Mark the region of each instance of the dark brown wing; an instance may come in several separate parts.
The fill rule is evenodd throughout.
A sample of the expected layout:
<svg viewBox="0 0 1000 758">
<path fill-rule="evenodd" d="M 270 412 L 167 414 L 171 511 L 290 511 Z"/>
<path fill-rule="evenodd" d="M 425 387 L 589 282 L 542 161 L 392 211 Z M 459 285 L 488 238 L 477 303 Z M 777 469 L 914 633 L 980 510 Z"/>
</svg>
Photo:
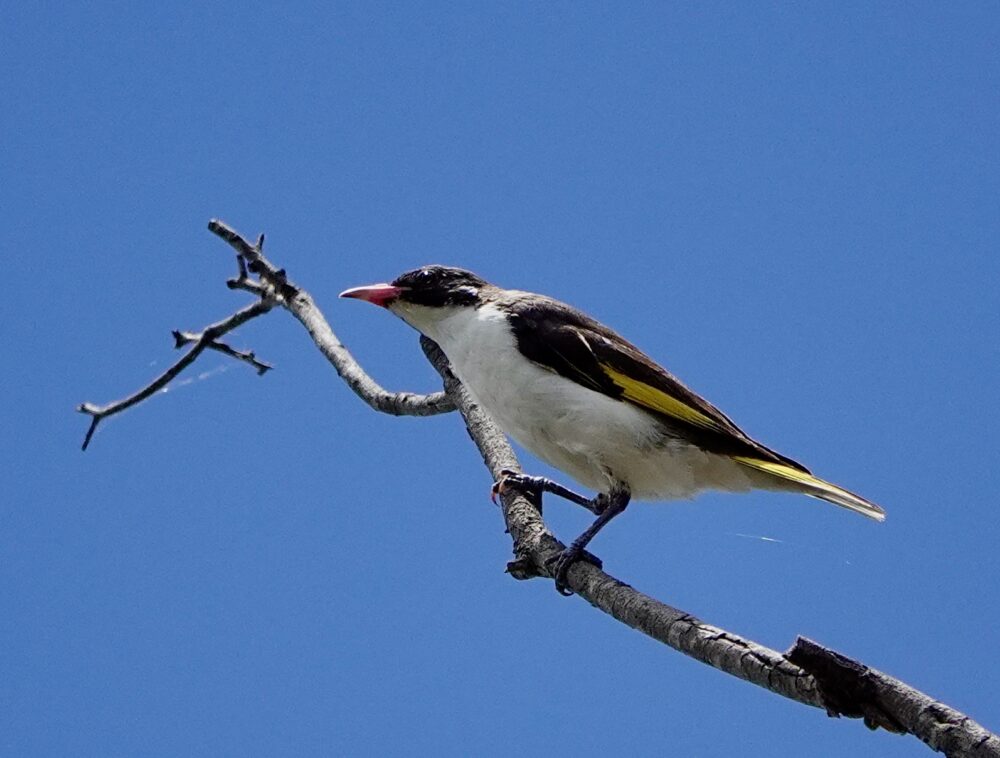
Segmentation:
<svg viewBox="0 0 1000 758">
<path fill-rule="evenodd" d="M 692 391 L 634 346 L 608 328 L 568 305 L 541 296 L 513 293 L 501 303 L 508 313 L 519 349 L 527 358 L 589 389 L 636 405 L 658 417 L 667 428 L 711 452 L 781 463 L 805 472 L 804 467 L 754 441 L 713 405 Z"/>
</svg>

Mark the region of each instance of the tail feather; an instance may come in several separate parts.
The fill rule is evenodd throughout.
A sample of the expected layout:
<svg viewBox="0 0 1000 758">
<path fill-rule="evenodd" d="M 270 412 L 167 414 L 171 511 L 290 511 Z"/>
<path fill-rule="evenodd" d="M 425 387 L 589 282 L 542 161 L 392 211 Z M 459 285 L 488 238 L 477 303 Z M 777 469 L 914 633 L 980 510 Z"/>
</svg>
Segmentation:
<svg viewBox="0 0 1000 758">
<path fill-rule="evenodd" d="M 845 489 L 814 476 L 807 472 L 782 463 L 735 455 L 734 460 L 740 464 L 772 476 L 792 485 L 800 492 L 835 504 L 881 522 L 885 520 L 885 511 L 879 506 Z"/>
</svg>

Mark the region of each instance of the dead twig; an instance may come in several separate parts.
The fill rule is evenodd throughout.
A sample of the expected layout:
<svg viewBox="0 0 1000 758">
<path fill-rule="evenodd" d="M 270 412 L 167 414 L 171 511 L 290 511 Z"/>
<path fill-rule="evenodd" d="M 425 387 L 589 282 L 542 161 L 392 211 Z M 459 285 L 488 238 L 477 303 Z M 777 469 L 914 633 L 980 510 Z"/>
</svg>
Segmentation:
<svg viewBox="0 0 1000 758">
<path fill-rule="evenodd" d="M 231 289 L 247 291 L 257 296 L 258 301 L 197 333 L 174 330 L 175 347 L 193 344 L 192 348 L 161 375 L 138 391 L 120 400 L 101 406 L 86 402 L 77 407 L 78 411 L 92 417 L 82 445 L 83 450 L 87 449 L 100 422 L 147 399 L 166 386 L 197 359 L 204 350 L 211 349 L 251 365 L 261 376 L 274 366 L 260 361 L 252 351 L 240 351 L 218 340 L 223 335 L 280 304 L 289 310 L 309 331 L 323 353 L 352 390 L 375 410 L 396 415 L 433 415 L 454 410 L 454 404 L 444 391 L 426 394 L 387 391 L 369 376 L 340 342 L 309 296 L 286 279 L 285 271 L 274 266 L 263 256 L 264 234 L 253 245 L 225 224 L 213 219 L 208 228 L 230 244 L 237 252 L 238 275 L 225 283 Z"/>
<path fill-rule="evenodd" d="M 230 287 L 246 288 L 242 283 L 247 271 L 258 276 L 263 287 L 306 328 L 316 345 L 341 377 L 356 394 L 375 410 L 394 415 L 428 416 L 452 411 L 455 407 L 453 402 L 443 391 L 424 395 L 405 392 L 388 392 L 372 379 L 340 341 L 309 294 L 288 280 L 285 270 L 275 267 L 263 254 L 263 234 L 259 237 L 256 244 L 252 244 L 223 222 L 213 219 L 208 224 L 209 230 L 224 240 L 236 250 L 244 274 L 236 280 L 231 280 Z"/>
<path fill-rule="evenodd" d="M 216 340 L 208 343 L 208 348 L 249 364 L 257 371 L 258 375 L 262 375 L 273 368 L 273 365 L 259 360 L 253 351 L 243 351 L 233 348 L 225 343 Z M 179 348 L 187 344 L 198 341 L 202 338 L 202 334 L 196 334 L 174 330 L 172 333 L 175 339 L 175 348 Z"/>
<path fill-rule="evenodd" d="M 159 376 L 151 382 L 136 392 L 122 399 L 100 406 L 85 402 L 78 406 L 77 411 L 91 416 L 91 422 L 82 445 L 82 451 L 87 449 L 100 422 L 105 419 L 120 413 L 150 397 L 165 387 L 198 358 L 205 349 L 210 348 L 229 354 L 241 360 L 251 362 L 237 351 L 216 342 L 218 338 L 256 317 L 268 312 L 274 305 L 274 301 L 262 299 L 240 310 L 228 317 L 206 327 L 198 336 L 174 331 L 177 348 L 188 342 L 193 342 L 191 349 Z M 180 334 L 192 337 L 182 342 Z M 258 365 L 258 373 L 262 373 L 271 367 L 266 366 L 262 371 Z"/>
</svg>

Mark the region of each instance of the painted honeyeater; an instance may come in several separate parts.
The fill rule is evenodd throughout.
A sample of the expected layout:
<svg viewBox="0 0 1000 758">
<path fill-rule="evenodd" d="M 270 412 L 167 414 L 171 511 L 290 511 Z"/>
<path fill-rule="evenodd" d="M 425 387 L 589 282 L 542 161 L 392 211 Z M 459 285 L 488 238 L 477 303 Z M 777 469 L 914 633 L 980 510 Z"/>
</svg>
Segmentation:
<svg viewBox="0 0 1000 758">
<path fill-rule="evenodd" d="M 439 345 L 468 392 L 506 433 L 538 457 L 599 494 L 589 499 L 545 478 L 506 473 L 498 485 L 553 492 L 587 506 L 598 518 L 562 553 L 553 569 L 557 588 L 565 595 L 567 570 L 601 528 L 625 509 L 631 499 L 658 500 L 689 498 L 706 489 L 741 492 L 757 489 L 797 492 L 819 498 L 880 521 L 886 517 L 882 507 L 812 474 L 802 465 L 753 440 L 720 411 L 615 332 L 574 307 L 542 295 L 496 287 L 469 271 L 432 264 L 403 274 L 390 283 L 348 289 L 340 296 L 359 299 L 384 307 Z"/>
</svg>

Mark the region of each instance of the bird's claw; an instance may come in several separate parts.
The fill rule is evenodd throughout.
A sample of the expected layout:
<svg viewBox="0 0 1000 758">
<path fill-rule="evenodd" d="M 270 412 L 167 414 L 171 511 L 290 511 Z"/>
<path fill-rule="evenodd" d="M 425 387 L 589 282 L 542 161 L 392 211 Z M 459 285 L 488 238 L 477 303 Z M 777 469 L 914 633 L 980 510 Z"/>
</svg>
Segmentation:
<svg viewBox="0 0 1000 758">
<path fill-rule="evenodd" d="M 527 492 L 533 493 L 539 489 L 534 477 L 529 476 L 509 469 L 501 470 L 499 478 L 495 481 L 491 487 L 491 499 L 494 504 L 497 504 L 497 498 L 503 495 L 506 490 L 512 488 Z"/>
<path fill-rule="evenodd" d="M 574 594 L 567 584 L 568 570 L 578 559 L 591 564 L 600 569 L 604 566 L 602 560 L 588 551 L 570 545 L 552 560 L 551 568 L 557 592 L 565 597 Z"/>
</svg>

